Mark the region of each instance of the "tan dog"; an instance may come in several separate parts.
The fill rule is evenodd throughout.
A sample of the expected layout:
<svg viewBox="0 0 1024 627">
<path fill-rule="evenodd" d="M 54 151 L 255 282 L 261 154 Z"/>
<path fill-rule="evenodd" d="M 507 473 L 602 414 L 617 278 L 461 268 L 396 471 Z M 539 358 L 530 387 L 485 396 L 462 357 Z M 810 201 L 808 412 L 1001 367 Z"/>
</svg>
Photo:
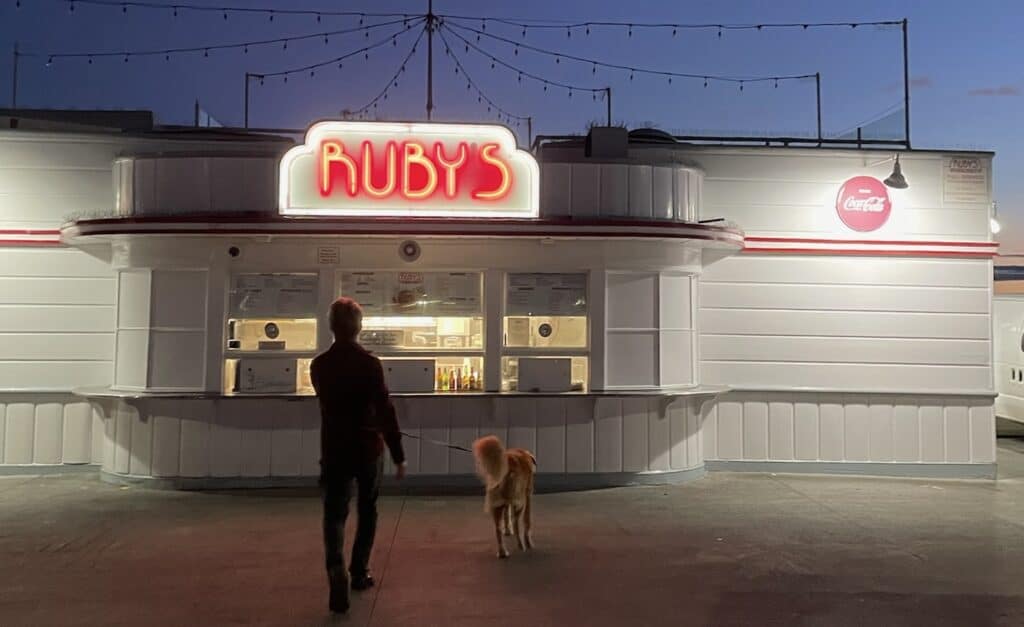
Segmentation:
<svg viewBox="0 0 1024 627">
<path fill-rule="evenodd" d="M 478 473 L 486 485 L 485 502 L 485 512 L 491 513 L 494 522 L 499 558 L 505 558 L 510 555 L 504 544 L 504 535 L 510 535 L 514 532 L 520 549 L 525 550 L 533 546 L 531 531 L 532 527 L 531 504 L 536 468 L 536 460 L 530 452 L 523 449 L 505 449 L 496 436 L 486 436 L 474 441 L 473 448 Z"/>
</svg>

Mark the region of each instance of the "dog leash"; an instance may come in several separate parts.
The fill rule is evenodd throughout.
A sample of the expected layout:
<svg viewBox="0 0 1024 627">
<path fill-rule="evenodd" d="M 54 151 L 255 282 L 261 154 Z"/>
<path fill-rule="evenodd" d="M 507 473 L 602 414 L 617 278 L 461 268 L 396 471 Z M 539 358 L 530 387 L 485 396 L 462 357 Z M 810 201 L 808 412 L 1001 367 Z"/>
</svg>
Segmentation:
<svg viewBox="0 0 1024 627">
<path fill-rule="evenodd" d="M 472 449 L 458 445 L 456 445 L 446 442 L 407 433 L 403 431 L 398 431 L 402 436 L 420 440 L 451 449 L 462 451 L 468 453 L 472 453 Z"/>
</svg>

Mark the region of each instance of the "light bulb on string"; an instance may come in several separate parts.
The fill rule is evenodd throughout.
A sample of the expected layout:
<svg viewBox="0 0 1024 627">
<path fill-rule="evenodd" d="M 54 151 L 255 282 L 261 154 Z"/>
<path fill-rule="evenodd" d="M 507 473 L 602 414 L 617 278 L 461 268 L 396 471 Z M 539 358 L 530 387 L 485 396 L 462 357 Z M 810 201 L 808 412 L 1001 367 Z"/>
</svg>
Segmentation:
<svg viewBox="0 0 1024 627">
<path fill-rule="evenodd" d="M 364 55 L 364 60 L 368 60 L 369 58 L 369 53 L 367 50 Z"/>
<path fill-rule="evenodd" d="M 283 43 L 283 49 L 286 50 L 287 50 L 288 42 L 287 38 Z"/>
<path fill-rule="evenodd" d="M 228 19 L 228 12 L 226 11 L 225 10 L 223 14 L 223 18 L 226 22 Z"/>
<path fill-rule="evenodd" d="M 122 13 L 126 15 L 127 13 L 127 3 L 122 3 Z"/>
<path fill-rule="evenodd" d="M 261 76 L 260 79 L 260 86 L 263 86 L 264 84 L 264 80 L 265 80 L 263 76 Z"/>
<path fill-rule="evenodd" d="M 518 83 L 521 83 L 522 81 L 522 74 L 521 71 L 518 75 L 517 80 Z"/>
<path fill-rule="evenodd" d="M 634 80 L 634 74 L 633 70 L 630 70 L 630 73 L 629 80 L 632 81 Z"/>
<path fill-rule="evenodd" d="M 321 23 L 321 15 L 322 14 L 318 13 L 316 15 L 316 21 L 317 23 Z"/>
<path fill-rule="evenodd" d="M 674 27 L 673 27 L 672 31 L 672 35 L 674 38 L 677 34 L 677 29 Z"/>
<path fill-rule="evenodd" d="M 465 44 L 465 52 L 468 53 L 469 51 L 469 43 Z"/>
<path fill-rule="evenodd" d="M 481 21 L 481 30 L 487 31 L 486 30 L 487 22 L 485 18 L 484 20 Z"/>
<path fill-rule="evenodd" d="M 209 56 L 209 51 L 208 49 L 204 49 L 204 58 L 208 58 Z"/>
<path fill-rule="evenodd" d="M 178 8 L 179 7 L 175 6 L 173 8 L 173 17 L 178 17 Z"/>
<path fill-rule="evenodd" d="M 288 81 L 288 74 L 285 74 L 283 80 L 284 83 L 287 83 Z"/>
<path fill-rule="evenodd" d="M 588 37 L 590 34 L 590 27 L 591 26 L 587 25 L 585 32 Z"/>
<path fill-rule="evenodd" d="M 543 91 L 546 92 L 547 92 L 548 86 L 547 82 L 545 80 L 543 87 Z"/>
<path fill-rule="evenodd" d="M 597 67 L 595 62 L 592 67 L 592 74 L 596 74 L 596 71 Z"/>
<path fill-rule="evenodd" d="M 165 61 L 170 61 L 170 56 L 169 54 L 165 54 Z"/>
<path fill-rule="evenodd" d="M 527 34 L 527 30 L 525 26 L 524 26 L 522 30 L 522 37 L 525 38 L 526 38 Z"/>
<path fill-rule="evenodd" d="M 269 13 L 269 21 L 273 22 L 274 20 L 274 13 L 275 12 L 271 11 Z"/>
<path fill-rule="evenodd" d="M 671 85 L 672 83 L 672 78 L 670 75 L 668 78 L 668 84 Z"/>
<path fill-rule="evenodd" d="M 573 94 L 573 92 L 571 88 L 568 91 L 568 95 L 569 99 L 571 99 Z"/>
<path fill-rule="evenodd" d="M 90 66 L 91 65 L 93 64 L 93 60 L 92 56 L 89 56 L 87 62 Z"/>
<path fill-rule="evenodd" d="M 630 24 L 628 28 L 628 37 L 632 37 L 632 24 Z"/>
<path fill-rule="evenodd" d="M 774 82 L 774 88 L 778 89 L 779 83 L 778 79 L 775 79 Z"/>
<path fill-rule="evenodd" d="M 571 28 L 567 27 L 567 38 L 571 38 Z"/>
<path fill-rule="evenodd" d="M 704 88 L 707 88 L 709 83 L 708 81 L 708 77 L 704 77 Z"/>
<path fill-rule="evenodd" d="M 248 52 L 248 45 L 245 45 L 243 48 L 243 54 L 247 54 Z"/>
<path fill-rule="evenodd" d="M 324 40 L 325 45 L 328 45 L 329 43 L 329 37 L 325 33 Z"/>
<path fill-rule="evenodd" d="M 556 56 L 555 59 L 556 64 L 560 64 L 560 57 Z"/>
<path fill-rule="evenodd" d="M 53 61 L 53 57 L 51 56 L 49 56 L 47 61 L 46 63 L 46 67 L 50 67 L 52 65 Z"/>
<path fill-rule="evenodd" d="M 517 44 L 514 48 L 514 55 L 517 56 L 518 56 L 518 52 L 519 48 Z"/>
<path fill-rule="evenodd" d="M 492 70 L 495 69 L 495 65 L 494 61 L 492 61 L 490 66 Z"/>
<path fill-rule="evenodd" d="M 369 39 L 370 33 L 370 32 L 368 29 L 364 31 L 364 38 Z"/>
<path fill-rule="evenodd" d="M 338 65 L 338 70 L 343 69 L 343 62 L 339 62 Z"/>
<path fill-rule="evenodd" d="M 722 37 L 722 29 L 720 25 L 717 32 L 717 36 L 720 40 Z"/>
<path fill-rule="evenodd" d="M 392 40 L 393 47 L 396 47 L 397 45 L 397 38 L 395 37 L 393 37 Z"/>
<path fill-rule="evenodd" d="M 741 93 L 744 89 L 744 82 L 742 81 L 740 81 L 739 86 L 739 91 L 741 91 Z"/>
<path fill-rule="evenodd" d="M 69 12 L 72 13 L 74 12 L 74 2 L 72 1 L 73 2 L 69 2 Z"/>
<path fill-rule="evenodd" d="M 129 55 L 127 54 L 125 54 L 124 59 L 124 63 L 128 63 L 129 57 Z"/>
</svg>

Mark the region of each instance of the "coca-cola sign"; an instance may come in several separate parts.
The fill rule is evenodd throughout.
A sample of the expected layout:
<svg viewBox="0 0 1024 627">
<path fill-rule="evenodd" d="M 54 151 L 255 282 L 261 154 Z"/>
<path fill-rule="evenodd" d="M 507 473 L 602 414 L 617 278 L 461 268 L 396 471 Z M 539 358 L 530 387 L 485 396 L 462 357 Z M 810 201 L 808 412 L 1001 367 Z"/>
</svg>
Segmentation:
<svg viewBox="0 0 1024 627">
<path fill-rule="evenodd" d="M 874 231 L 884 225 L 891 213 L 892 203 L 885 185 L 879 180 L 873 177 L 865 176 L 857 176 L 847 180 L 840 188 L 836 200 L 836 211 L 844 224 L 855 231 L 864 232 Z"/>
</svg>

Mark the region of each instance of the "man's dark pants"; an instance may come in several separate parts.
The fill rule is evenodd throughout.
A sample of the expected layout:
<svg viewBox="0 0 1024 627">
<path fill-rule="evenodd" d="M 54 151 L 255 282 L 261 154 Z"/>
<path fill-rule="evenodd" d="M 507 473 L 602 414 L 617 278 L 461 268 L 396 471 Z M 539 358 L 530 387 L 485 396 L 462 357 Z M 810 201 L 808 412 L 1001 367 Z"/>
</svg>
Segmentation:
<svg viewBox="0 0 1024 627">
<path fill-rule="evenodd" d="M 368 563 L 375 536 L 377 521 L 377 510 L 376 506 L 383 470 L 383 457 L 378 457 L 376 461 L 356 463 L 344 471 L 325 473 L 321 480 L 321 488 L 324 507 L 323 527 L 326 567 L 332 579 L 344 572 L 344 531 L 354 484 L 357 488 L 357 528 L 353 548 L 352 560 L 348 570 L 354 580 L 368 574 Z"/>
</svg>

